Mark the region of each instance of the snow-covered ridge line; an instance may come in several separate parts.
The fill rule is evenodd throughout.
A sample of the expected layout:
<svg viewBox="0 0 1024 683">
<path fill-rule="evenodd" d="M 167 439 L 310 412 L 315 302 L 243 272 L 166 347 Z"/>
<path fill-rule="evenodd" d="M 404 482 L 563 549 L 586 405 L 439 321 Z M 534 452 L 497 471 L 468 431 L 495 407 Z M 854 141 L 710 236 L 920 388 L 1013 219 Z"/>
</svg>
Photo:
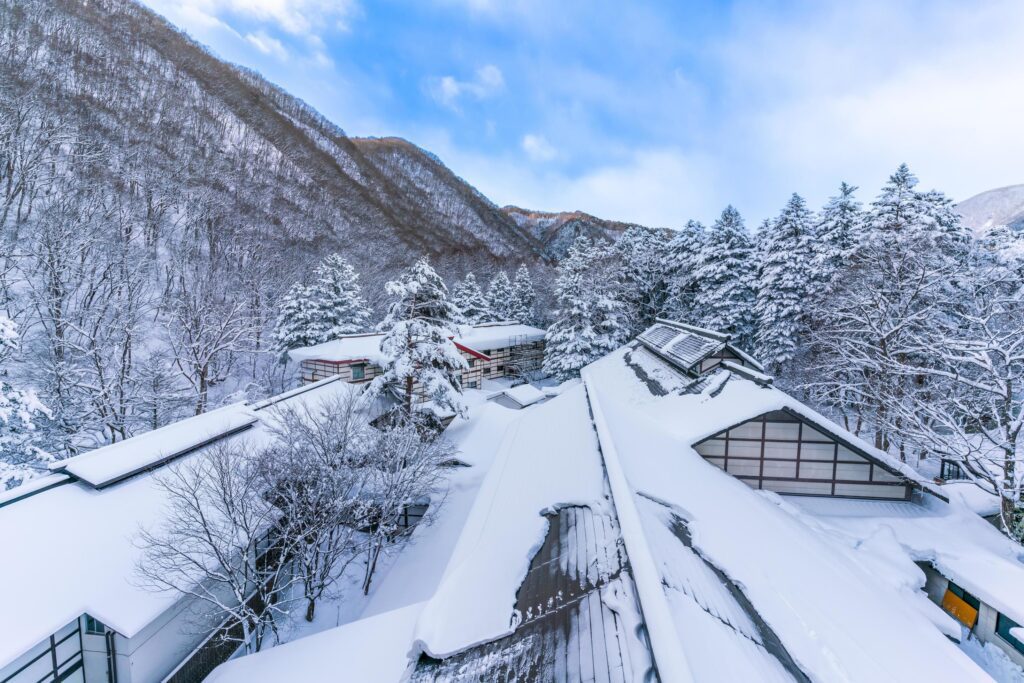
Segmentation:
<svg viewBox="0 0 1024 683">
<path fill-rule="evenodd" d="M 694 681 L 691 668 L 678 644 L 683 641 L 676 632 L 675 623 L 666 604 L 660 576 L 643 530 L 639 514 L 596 394 L 591 389 L 584 369 L 583 381 L 599 443 L 599 451 L 603 460 L 618 518 L 623 539 L 630 562 L 647 631 L 660 679 L 668 683 L 685 683 Z"/>
</svg>

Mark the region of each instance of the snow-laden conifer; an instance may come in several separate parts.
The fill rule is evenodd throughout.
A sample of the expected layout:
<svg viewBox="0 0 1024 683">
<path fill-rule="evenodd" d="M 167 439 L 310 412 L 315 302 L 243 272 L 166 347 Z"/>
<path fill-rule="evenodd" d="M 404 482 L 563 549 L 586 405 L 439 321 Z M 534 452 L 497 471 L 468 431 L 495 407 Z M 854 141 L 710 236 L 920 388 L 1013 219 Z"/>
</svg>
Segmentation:
<svg viewBox="0 0 1024 683">
<path fill-rule="evenodd" d="M 581 368 L 619 346 L 625 339 L 628 331 L 625 317 L 608 251 L 602 247 L 595 247 L 586 236 L 579 236 L 573 244 L 559 266 L 556 289 L 557 308 L 554 321 L 547 331 L 544 364 L 544 371 L 562 380 L 577 376 Z"/>
<path fill-rule="evenodd" d="M 453 288 L 451 300 L 458 313 L 458 323 L 475 324 L 489 321 L 493 318 L 487 298 L 478 284 L 475 275 L 471 272 Z"/>
<path fill-rule="evenodd" d="M 536 324 L 536 295 L 531 275 L 526 265 L 522 264 L 518 269 L 512 284 L 514 308 L 512 318 L 524 324 Z"/>
<path fill-rule="evenodd" d="M 321 336 L 317 334 L 319 326 L 317 319 L 317 307 L 314 302 L 310 289 L 301 283 L 295 283 L 281 299 L 274 334 L 276 347 L 284 359 L 288 350 L 314 345 L 322 341 Z"/>
<path fill-rule="evenodd" d="M 819 286 L 826 284 L 845 266 L 854 250 L 863 237 L 865 217 L 860 202 L 853 196 L 858 188 L 844 182 L 840 185 L 838 194 L 830 198 L 819 214 L 815 226 L 815 254 L 812 280 Z"/>
<path fill-rule="evenodd" d="M 314 281 L 310 288 L 311 295 L 319 319 L 314 329 L 314 336 L 321 341 L 327 341 L 343 335 L 365 331 L 370 313 L 361 292 L 358 275 L 350 264 L 338 254 L 333 254 L 323 259 L 314 272 Z"/>
<path fill-rule="evenodd" d="M 685 322 L 696 323 L 699 319 L 695 309 L 698 286 L 696 274 L 701 255 L 701 250 L 705 232 L 705 228 L 700 222 L 692 220 L 675 233 L 665 248 L 663 268 L 666 281 L 666 301 L 664 305 L 664 312 L 668 317 Z"/>
<path fill-rule="evenodd" d="M 614 250 L 621 263 L 621 272 L 620 276 L 622 297 L 631 337 L 651 325 L 664 307 L 666 296 L 665 257 L 669 241 L 667 231 L 634 226 L 627 229 L 615 244 Z"/>
<path fill-rule="evenodd" d="M 760 262 L 755 311 L 758 324 L 755 349 L 759 360 L 772 370 L 777 370 L 793 358 L 803 343 L 807 326 L 807 309 L 814 253 L 812 216 L 801 196 L 794 193 L 778 217 L 763 228 L 758 237 Z"/>
<path fill-rule="evenodd" d="M 385 287 L 392 300 L 385 318 L 378 327 L 385 332 L 380 345 L 384 356 L 383 371 L 370 385 L 370 393 L 379 393 L 387 389 L 400 397 L 407 412 L 412 410 L 415 392 L 422 392 L 424 398 L 440 409 L 463 414 L 461 372 L 468 366 L 451 339 L 458 313 L 449 300 L 446 286 L 425 258 L 421 258 L 397 280 L 388 282 Z"/>
<path fill-rule="evenodd" d="M 697 288 L 694 310 L 700 326 L 732 334 L 741 347 L 750 348 L 754 333 L 754 283 L 757 267 L 749 234 L 739 213 L 734 207 L 728 206 L 704 236 L 694 276 Z"/>
<path fill-rule="evenodd" d="M 499 271 L 492 279 L 489 285 L 487 296 L 489 307 L 496 320 L 506 321 L 514 319 L 516 308 L 512 285 L 505 271 Z"/>
</svg>

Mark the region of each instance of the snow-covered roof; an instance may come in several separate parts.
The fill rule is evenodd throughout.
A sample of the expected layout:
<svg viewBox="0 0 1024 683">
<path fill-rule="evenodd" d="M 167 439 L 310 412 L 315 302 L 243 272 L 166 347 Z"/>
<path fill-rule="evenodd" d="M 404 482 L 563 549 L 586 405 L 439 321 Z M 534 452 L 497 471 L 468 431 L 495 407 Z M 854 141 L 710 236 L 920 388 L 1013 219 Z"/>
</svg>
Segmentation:
<svg viewBox="0 0 1024 683">
<path fill-rule="evenodd" d="M 814 518 L 830 531 L 865 552 L 876 552 L 888 563 L 928 561 L 942 574 L 1019 623 L 1024 623 L 1024 551 L 956 498 L 951 496 L 951 505 L 928 501 L 921 505 L 901 502 L 831 499 L 786 499 L 799 511 Z M 872 538 L 890 535 L 895 539 L 893 544 L 872 543 Z"/>
<path fill-rule="evenodd" d="M 697 381 L 647 350 L 625 347 L 584 369 L 582 383 L 567 383 L 556 397 L 503 424 L 500 443 L 433 594 L 418 607 L 405 662 L 417 668 L 419 652 L 474 666 L 473 651 L 500 657 L 510 652 L 500 644 L 521 637 L 520 648 L 543 649 L 519 605 L 534 588 L 533 564 L 547 561 L 553 577 L 567 568 L 551 547 L 552 530 L 566 509 L 579 507 L 606 521 L 586 536 L 618 543 L 627 556 L 630 592 L 619 608 L 628 623 L 630 600 L 639 600 L 635 625 L 646 631 L 648 659 L 638 655 L 639 666 L 653 662 L 662 681 L 922 680 L 960 682 L 990 679 L 945 636 L 958 634 L 956 624 L 922 593 L 923 573 L 906 557 L 864 551 L 867 547 L 900 548 L 898 543 L 877 536 L 861 542 L 862 530 L 842 530 L 821 512 L 810 514 L 775 494 L 757 491 L 705 461 L 692 447 L 697 442 L 745 420 L 776 410 L 789 410 L 922 488 L 935 490 L 916 473 L 750 373 L 726 368 Z M 941 548 L 936 565 L 969 569 L 971 548 L 952 559 L 958 543 L 929 537 L 923 545 Z M 324 661 L 333 640 L 323 637 L 315 652 L 287 644 L 280 652 L 281 661 Z M 927 504 L 899 503 L 926 516 L 949 507 L 937 497 L 923 497 Z M 953 540 L 985 523 L 975 517 L 954 521 Z M 599 574 L 608 570 L 600 556 L 579 559 Z M 346 633 L 373 626 L 365 619 L 346 626 Z M 938 535 L 945 522 L 936 520 L 928 533 Z M 1004 546 L 1001 557 L 1009 564 L 1013 559 Z M 241 672 L 241 664 L 224 667 Z"/>
<path fill-rule="evenodd" d="M 127 637 L 132 637 L 173 604 L 177 596 L 150 591 L 135 584 L 135 570 L 142 552 L 133 541 L 141 527 L 151 527 L 162 520 L 166 504 L 165 492 L 154 481 L 154 453 L 166 453 L 188 443 L 209 440 L 222 428 L 221 437 L 236 434 L 238 425 L 254 419 L 253 427 L 233 438 L 259 439 L 267 437 L 258 417 L 239 406 L 179 421 L 168 433 L 161 429 L 78 457 L 74 470 L 91 479 L 76 481 L 64 474 L 48 475 L 47 486 L 37 486 L 37 479 L 6 493 L 12 502 L 0 506 L 0 538 L 13 561 L 0 563 L 0 586 L 8 587 L 3 597 L 5 619 L 0 619 L 0 666 L 7 663 L 85 612 Z M 297 401 L 322 400 L 338 392 L 356 391 L 356 387 L 330 378 L 291 399 Z M 143 471 L 99 489 L 88 481 L 106 481 L 106 476 L 137 470 L 136 463 Z M 175 448 L 165 449 L 149 435 L 162 432 Z M 182 458 L 202 457 L 205 450 L 200 447 Z M 14 496 L 28 486 L 30 496 Z"/>
<path fill-rule="evenodd" d="M 514 322 L 480 323 L 474 326 L 464 325 L 453 331 L 455 344 L 469 351 L 484 355 L 488 350 L 544 340 L 546 332 L 542 329 Z M 381 366 L 385 360 L 379 346 L 384 334 L 361 334 L 345 336 L 313 346 L 296 349 L 289 351 L 289 356 L 293 361 L 312 360 L 319 360 L 342 363 L 347 362 L 364 361 Z"/>
<path fill-rule="evenodd" d="M 655 323 L 638 335 L 637 340 L 652 351 L 682 369 L 689 372 L 703 360 L 723 350 L 727 350 L 757 370 L 763 370 L 762 364 L 730 342 L 730 336 L 722 333 L 669 320 L 659 318 Z"/>
<path fill-rule="evenodd" d="M 547 525 L 543 513 L 561 505 L 587 504 L 600 508 L 607 505 L 601 464 L 582 386 L 578 385 L 534 410 L 527 411 L 509 428 L 482 487 L 435 595 L 426 603 L 415 633 L 425 651 L 435 656 L 450 655 L 468 647 L 506 635 L 513 630 L 510 619 L 517 592 L 533 556 L 544 538 Z"/>
<path fill-rule="evenodd" d="M 544 329 L 514 322 L 486 323 L 473 326 L 460 326 L 455 340 L 463 345 L 484 353 L 492 349 L 507 347 L 513 344 L 521 344 L 542 341 L 547 333 Z"/>
<path fill-rule="evenodd" d="M 779 497 L 760 493 L 705 461 L 691 446 L 705 437 L 767 411 L 789 408 L 823 425 L 832 424 L 775 388 L 764 387 L 734 375 L 723 384 L 712 384 L 701 393 L 658 393 L 625 361 L 629 350 L 623 348 L 586 368 L 583 374 L 626 543 L 634 567 L 648 631 L 669 630 L 662 622 L 652 623 L 649 615 L 667 611 L 681 638 L 676 647 L 682 650 L 694 680 L 733 680 L 704 658 L 706 651 L 689 643 L 693 633 L 701 630 L 700 615 L 670 591 L 681 583 L 678 548 L 650 517 L 672 513 L 685 523 L 695 552 L 734 583 L 795 664 L 812 680 L 921 680 L 952 681 L 987 680 L 987 676 L 943 636 L 935 624 L 943 615 L 913 587 L 900 591 L 851 558 L 848 548 L 827 538 L 775 504 Z M 760 680 L 778 674 L 759 653 L 743 664 L 761 667 Z M 658 641 L 652 636 L 655 658 L 662 664 Z M 659 599 L 668 605 L 656 611 L 649 608 Z M 645 565 L 657 568 L 653 576 L 640 570 Z M 625 510 L 634 511 L 634 525 Z"/>
<path fill-rule="evenodd" d="M 224 436 L 251 427 L 258 419 L 245 403 L 236 403 L 203 414 L 150 431 L 134 438 L 96 449 L 81 455 L 53 463 L 50 467 L 52 471 L 67 473 L 97 488 L 102 488 L 146 469 L 151 468 Z"/>
<path fill-rule="evenodd" d="M 521 407 L 526 407 L 534 404 L 547 398 L 547 394 L 539 389 L 527 383 L 496 392 L 488 397 L 490 399 L 495 399 L 501 396 L 507 397 Z"/>
<path fill-rule="evenodd" d="M 303 638 L 281 647 L 265 650 L 257 655 L 232 660 L 219 667 L 204 680 L 210 683 L 251 683 L 255 681 L 321 681 L 334 679 L 364 683 L 398 683 L 409 665 L 408 655 L 413 629 L 422 607 L 420 602 L 380 614 Z"/>
</svg>

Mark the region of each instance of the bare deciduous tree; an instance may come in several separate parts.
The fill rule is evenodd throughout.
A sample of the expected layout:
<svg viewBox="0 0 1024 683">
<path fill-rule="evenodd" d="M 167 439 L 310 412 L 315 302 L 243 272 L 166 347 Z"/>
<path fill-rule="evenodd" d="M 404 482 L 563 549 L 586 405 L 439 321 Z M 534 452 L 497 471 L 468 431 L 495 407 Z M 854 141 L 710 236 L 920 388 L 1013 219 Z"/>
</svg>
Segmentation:
<svg viewBox="0 0 1024 683">
<path fill-rule="evenodd" d="M 165 520 L 158 528 L 141 530 L 137 542 L 144 553 L 136 571 L 142 586 L 159 591 L 169 591 L 194 598 L 204 608 L 204 617 L 215 623 L 226 622 L 222 637 L 244 644 L 247 651 L 259 651 L 269 632 L 277 636 L 278 619 L 286 614 L 292 587 L 299 579 L 282 560 L 290 554 L 289 539 L 278 532 L 280 513 L 267 496 L 263 469 L 242 442 L 229 443 L 213 446 L 202 454 L 175 464 L 157 477 L 158 485 L 167 499 L 168 509 Z"/>
</svg>

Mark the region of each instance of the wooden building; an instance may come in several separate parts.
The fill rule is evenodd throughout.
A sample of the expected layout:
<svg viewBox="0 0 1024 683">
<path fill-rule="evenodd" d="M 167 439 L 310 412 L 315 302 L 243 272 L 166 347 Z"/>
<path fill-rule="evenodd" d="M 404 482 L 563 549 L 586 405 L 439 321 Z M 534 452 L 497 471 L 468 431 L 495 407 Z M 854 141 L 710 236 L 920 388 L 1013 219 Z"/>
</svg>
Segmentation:
<svg viewBox="0 0 1024 683">
<path fill-rule="evenodd" d="M 468 389 L 481 389 L 483 380 L 505 377 L 526 377 L 539 370 L 543 361 L 545 330 L 513 322 L 497 322 L 459 327 L 453 342 L 467 363 L 467 368 L 462 374 L 462 387 Z M 384 361 L 380 348 L 383 334 L 359 334 L 344 336 L 326 343 L 289 351 L 290 358 L 299 363 L 303 383 L 309 383 L 340 374 L 346 382 L 354 383 L 367 382 L 381 374 Z"/>
</svg>

